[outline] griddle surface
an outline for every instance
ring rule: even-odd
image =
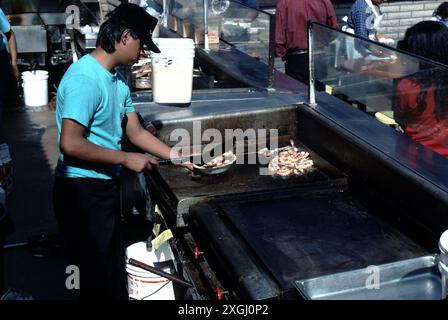
[[[348,193],[330,193],[332,194],[308,195],[283,199],[249,200],[233,202],[230,198],[219,203],[219,212],[228,217],[243,238],[284,289],[292,289],[295,280],[339,272],[425,255],[426,251],[394,227],[380,220]]]
[[[269,175],[260,175],[260,169],[262,166],[258,164],[247,164],[246,160],[244,164],[236,164],[228,171],[224,173],[215,175],[203,175],[199,181],[195,181],[189,178],[188,174],[185,169],[174,166],[167,166],[161,167],[159,172],[162,178],[169,187],[177,201],[188,198],[226,195],[231,194],[239,194],[248,192],[272,190],[285,189],[316,184],[325,183],[331,180],[346,181],[346,175],[312,151],[297,143],[298,147],[309,152],[315,164],[315,169],[304,175],[292,177],[284,179],[280,178],[275,178]]]

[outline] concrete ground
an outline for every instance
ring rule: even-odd
[[[43,248],[34,246],[32,240],[42,240],[39,236],[43,234],[47,235],[58,234],[59,230],[52,211],[52,192],[53,170],[59,154],[57,146],[57,131],[55,121],[54,111],[49,110],[20,107],[4,111],[3,128],[5,140],[9,146],[13,164],[13,179],[14,183],[12,192],[7,198],[6,207],[15,227],[5,239],[4,262],[4,274],[5,288],[31,296],[35,299],[55,300],[60,299],[74,299],[75,293],[67,289],[65,285],[67,261],[59,247],[55,247],[49,252],[47,246]],[[59,244],[56,238],[55,244]]]
[[[57,129],[55,121],[55,111],[47,109],[39,109],[26,107],[3,110],[3,132],[4,140],[8,144],[13,162],[13,187],[12,192],[7,198],[6,205],[7,211],[12,221],[12,227],[5,240],[4,249],[4,290],[10,289],[15,292],[21,293],[25,296],[31,296],[37,300],[75,300],[77,295],[75,291],[67,289],[65,283],[68,276],[66,269],[69,264],[65,254],[57,223],[53,213],[52,200],[53,172],[59,155],[57,143]],[[138,216],[133,218],[129,217],[124,222],[124,243],[126,247],[133,243],[145,240],[152,229],[152,225]],[[1,274],[1,249],[0,251],[0,278]],[[0,297],[3,295],[0,280]]]

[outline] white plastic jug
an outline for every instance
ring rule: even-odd
[[[21,73],[23,83],[22,83],[24,94],[25,105],[31,107],[36,107],[43,106],[48,104],[48,72],[43,70],[37,70],[35,71],[26,71]]]
[[[174,104],[187,104],[191,102],[193,77],[193,62],[195,54],[193,40],[188,38],[154,38],[153,41],[159,48],[161,53],[150,52],[152,69],[152,79],[153,101],[157,103]]]

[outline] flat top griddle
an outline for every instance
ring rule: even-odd
[[[258,196],[215,199],[208,202],[213,211],[196,213],[193,208],[193,215],[195,219],[207,221],[207,215],[217,214],[228,228],[228,232],[236,233],[242,245],[248,247],[270,273],[283,290],[293,290],[295,280],[351,270],[419,256],[427,254],[425,250],[393,226],[375,217],[375,209],[367,207],[359,200],[355,199],[348,191],[343,192],[336,188],[332,191],[322,192],[308,191],[272,194],[268,197]],[[213,240],[215,254],[220,255],[220,246],[225,249],[224,238]],[[213,230],[207,230],[208,237],[213,237],[215,233]],[[224,252],[224,256],[233,256]],[[205,223],[202,223],[203,228],[207,228]]]
[[[248,164],[245,160],[243,165],[237,163],[228,171],[224,173],[216,175],[203,175],[200,180],[196,181],[191,179],[185,169],[174,166],[165,166],[160,169],[158,173],[162,179],[161,181],[174,197],[174,201],[179,201],[189,198],[200,198],[257,191],[285,189],[296,187],[322,183],[331,180],[346,180],[346,175],[319,156],[302,145],[296,143],[298,147],[309,152],[315,164],[316,169],[304,175],[285,179],[279,178],[274,178],[269,175],[260,175],[261,164]],[[242,155],[247,158],[247,154]]]

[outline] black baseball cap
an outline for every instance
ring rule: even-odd
[[[122,3],[111,12],[109,13],[108,18],[115,22],[122,24],[127,28],[131,29],[138,37],[142,43],[147,46],[149,50],[154,51],[152,52],[160,53],[159,49],[152,40],[152,32],[156,26],[158,22],[156,18],[152,16],[148,13],[141,7],[135,4],[127,3]]]

